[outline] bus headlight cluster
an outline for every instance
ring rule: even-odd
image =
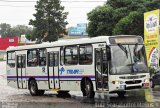
[[[125,82],[121,81],[112,81],[113,84],[123,84]]]

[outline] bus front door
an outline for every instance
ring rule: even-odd
[[[95,50],[95,67],[96,75],[95,73],[96,77],[96,90],[100,90],[104,91],[102,90],[107,91],[108,89],[108,66],[107,59],[106,55],[107,57],[106,53],[106,49],[102,48],[98,48],[96,49]]]
[[[59,68],[59,64],[58,66],[59,62],[59,52],[49,52],[48,55],[48,71],[49,85],[50,90],[51,88],[55,89],[59,89],[60,88],[59,77],[59,70],[58,72]]]
[[[17,74],[18,88],[23,88],[23,89],[27,88],[26,76],[25,78],[26,74],[26,55],[17,55]]]

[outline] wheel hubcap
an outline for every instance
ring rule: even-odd
[[[89,94],[90,92],[90,86],[91,85],[87,84],[85,90],[86,90],[86,94]]]
[[[31,87],[31,92],[34,93],[35,93],[35,84],[32,84]]]

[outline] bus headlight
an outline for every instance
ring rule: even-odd
[[[125,82],[121,81],[112,81],[113,84],[123,84]]]

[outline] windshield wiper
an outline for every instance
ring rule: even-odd
[[[117,45],[125,52],[125,53],[128,59],[128,52],[125,47],[124,47],[120,44]]]
[[[134,53],[135,55],[138,45],[138,43],[136,43],[134,49]]]

